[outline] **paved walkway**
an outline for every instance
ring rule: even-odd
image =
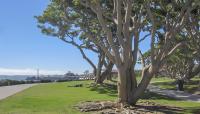
[[[148,88],[149,91],[152,92],[163,95],[171,97],[177,99],[179,99],[187,101],[191,101],[198,102],[200,103],[200,95],[196,95],[188,93],[182,91],[168,90],[164,89],[160,89],[159,87],[151,85],[149,85]]]
[[[31,87],[35,85],[38,85],[36,84],[23,84],[19,85],[7,86],[0,87],[0,100],[4,99],[19,92]]]

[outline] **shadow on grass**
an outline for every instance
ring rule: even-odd
[[[110,80],[111,82],[116,83],[117,83],[117,80]]]
[[[182,113],[184,109],[177,107],[166,106],[160,105],[156,104],[158,105],[149,106],[139,105],[137,105],[137,107],[146,109],[152,111],[156,111],[161,112],[165,114],[180,114]],[[147,91],[145,91],[145,92],[141,98],[143,100],[164,100],[173,101],[177,101],[179,100],[166,96],[162,95]]]
[[[186,107],[188,108],[184,108],[184,112],[187,113],[196,114],[200,114],[200,107]]]
[[[182,108],[178,107],[164,106],[144,106],[138,105],[139,107],[154,111],[156,110],[157,111],[162,112],[166,114],[189,114],[187,113],[196,114],[200,114],[200,108],[199,106],[193,107],[186,107]],[[152,92],[146,91],[141,98],[143,100],[164,100],[176,102],[180,101],[182,100],[179,100],[169,97],[162,95],[157,94]]]
[[[154,85],[174,85],[175,86],[176,85],[176,81],[167,81],[165,82],[153,82]],[[185,85],[198,85],[200,80],[191,80],[187,82],[185,82]]]
[[[185,90],[190,93],[194,93],[200,90],[200,85],[199,87],[200,80],[192,80],[188,82],[185,84]]]
[[[110,96],[114,96],[117,97],[117,86],[118,85],[105,83],[101,85],[95,85],[89,86],[91,92],[92,91],[96,91],[100,94],[106,94]],[[141,98],[141,99],[148,100],[153,100],[157,99],[157,100],[161,99],[162,100],[167,100],[176,101],[178,100],[167,96],[157,94],[152,92],[146,91],[145,92]]]
[[[89,86],[90,90],[92,91],[96,91],[100,94],[106,94],[110,96],[117,97],[117,85],[105,83],[101,85],[95,85]]]
[[[200,80],[191,80],[186,83],[188,85],[198,85]]]
[[[179,101],[179,100],[166,96],[154,93],[153,92],[145,91],[145,92],[141,98],[141,99],[146,100],[162,100],[175,101]]]
[[[163,86],[168,86],[168,85],[172,88],[176,87],[176,82],[174,81],[172,82],[154,82],[151,84],[158,86],[162,85]]]
[[[152,105],[147,103],[143,105],[143,104],[138,103],[138,105],[136,105],[136,107],[146,109],[150,111],[164,112],[162,113],[166,114],[183,114],[187,113],[196,114],[200,114],[200,112],[199,107],[185,107],[183,108],[171,106],[160,105],[158,102],[158,105],[155,101],[155,105]],[[117,85],[105,83],[101,85],[91,85],[87,87],[91,90],[89,91],[96,91],[100,94],[106,94],[110,96],[117,97]],[[166,96],[162,95],[147,91],[145,91],[145,92],[141,98],[143,100],[146,102],[148,102],[148,100],[163,100],[172,101],[172,103],[178,101],[182,101]]]
[[[199,82],[200,80],[191,80],[187,82],[185,82],[184,87],[185,92],[192,93],[192,94],[196,92],[200,87],[199,86]],[[154,84],[152,85],[159,86],[164,89],[177,90],[176,84],[175,80],[174,82],[157,82],[151,84]]]
[[[136,107],[145,109],[151,111],[161,112],[165,114],[181,114],[181,113],[184,109],[177,107],[162,106],[148,106],[140,105],[136,105]]]

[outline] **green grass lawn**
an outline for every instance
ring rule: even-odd
[[[35,86],[17,94],[10,97],[4,100],[0,101],[0,114],[82,114],[82,113],[76,110],[73,106],[83,101],[105,100],[116,100],[117,96],[117,93],[116,88],[109,87],[105,85],[106,86],[89,87],[89,85],[88,84],[92,81],[75,81],[71,82],[57,83],[42,84]],[[180,101],[176,100],[163,96],[158,95],[154,93],[147,93],[143,96],[141,101],[150,101],[154,102],[158,104],[165,105],[181,107],[182,110],[178,110],[169,109],[163,110],[163,112],[174,113],[192,113],[190,114],[197,113],[198,110],[199,112],[200,103],[188,102]],[[81,87],[68,87],[76,84],[82,84],[85,86]]]

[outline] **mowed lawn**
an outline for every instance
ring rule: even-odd
[[[4,100],[0,101],[0,114],[83,114],[75,109],[74,106],[79,103],[83,101],[105,100],[116,100],[117,96],[117,94],[116,90],[112,90],[108,88],[99,86],[95,88],[89,88],[89,83],[91,83],[91,81],[72,81],[74,82],[52,83],[46,84],[42,84],[35,86],[17,94],[10,97]],[[176,100],[163,96],[158,95],[153,93],[148,93],[143,96],[143,99],[140,101],[149,101],[154,102],[158,104],[172,106],[181,107],[182,110],[178,111],[174,110],[170,110],[167,112],[172,113],[192,113],[190,114],[197,113],[197,114],[200,109],[200,103],[188,102],[180,101]],[[77,84],[83,84],[83,87],[70,87]]]
[[[0,114],[79,114],[79,112],[74,109],[73,106],[79,102],[83,101],[100,100],[111,100],[115,99],[116,96],[110,96],[106,94],[99,94],[95,91],[91,91],[86,85],[87,83],[91,83],[88,81],[75,81],[73,82],[57,83],[41,84],[28,89],[4,100],[0,101]],[[69,87],[80,83],[84,83],[84,87]]]

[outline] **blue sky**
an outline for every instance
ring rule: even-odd
[[[35,69],[40,68],[44,73],[57,74],[61,74],[70,70],[71,72],[81,73],[86,70],[91,68],[88,63],[83,60],[81,55],[75,47],[68,45],[61,41],[55,38],[43,35],[37,27],[36,19],[34,19],[34,16],[42,14],[43,10],[48,6],[49,0],[0,0],[0,74],[16,74],[16,73],[20,74],[24,74],[35,73]],[[96,61],[97,59],[95,55],[91,53],[88,53],[89,57]]]
[[[43,35],[37,27],[36,19],[34,19],[34,15],[40,15],[47,6],[50,0],[1,0],[0,3],[0,74],[2,72],[7,74],[11,71],[21,73],[26,70],[29,71],[39,68],[44,70],[59,73],[67,72],[68,70],[79,73],[83,72],[83,71],[91,68],[82,58],[78,50],[72,46],[68,45],[57,39]],[[88,56],[95,60],[97,59],[91,54]]]

